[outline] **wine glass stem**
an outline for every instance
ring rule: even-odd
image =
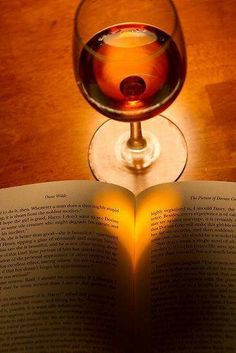
[[[128,147],[132,149],[140,150],[146,147],[147,143],[145,139],[143,138],[142,133],[141,126],[141,122],[131,122],[130,125],[130,137],[128,141],[127,142]]]

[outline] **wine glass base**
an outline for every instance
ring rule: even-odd
[[[92,173],[97,180],[111,183],[125,187],[134,193],[137,194],[147,188],[157,184],[176,181],[182,173],[186,165],[187,159],[187,146],[185,138],[181,131],[172,121],[161,115],[156,117],[142,122],[142,128],[143,136],[152,137],[155,145],[155,152],[153,157],[152,164],[146,167],[140,167],[135,170],[129,166],[126,162],[122,160],[118,147],[123,145],[118,142],[124,140],[125,136],[129,137],[129,123],[112,120],[108,120],[99,127],[92,138],[89,149],[89,162]]]

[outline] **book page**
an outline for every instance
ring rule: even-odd
[[[46,183],[0,190],[0,312],[0,353],[24,352],[31,353],[37,352],[58,353],[93,353],[130,352],[129,342],[132,319],[131,307],[133,291],[131,279],[133,248],[134,208],[133,195],[126,190],[116,186],[103,183],[83,181],[67,181]]]
[[[181,183],[166,184],[154,187],[141,194],[137,201],[136,246],[136,307],[137,337],[144,336],[142,340],[137,339],[138,345],[137,351],[155,352],[208,353],[218,352],[223,353],[235,352],[236,340],[236,184],[223,182],[185,182]]]

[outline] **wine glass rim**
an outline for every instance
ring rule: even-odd
[[[77,40],[81,42],[83,48],[95,57],[100,60],[106,62],[107,60],[106,56],[99,53],[99,55],[97,52],[87,45],[88,41],[84,42],[83,38],[79,34],[78,28],[77,24],[79,23],[78,20],[79,14],[81,9],[85,2],[89,1],[87,0],[82,0],[77,8],[74,19],[74,30]],[[173,28],[170,34],[168,34],[169,37],[161,47],[154,51],[150,54],[147,54],[146,57],[151,58],[156,57],[154,56],[159,55],[166,50],[170,42],[174,38],[175,34],[177,31],[178,23],[177,18],[178,20],[178,15],[177,10],[173,1],[174,0],[168,0],[173,10],[174,16],[174,23]],[[138,24],[140,24],[141,22],[134,22],[130,21],[132,22],[127,22],[115,23],[111,26],[114,27],[120,25],[129,24],[133,25]],[[142,22],[143,25],[147,25],[148,26],[153,27],[153,25],[146,23]],[[109,26],[104,28],[101,30],[103,31],[107,29],[111,27]],[[100,32],[96,32],[94,35],[98,34]],[[180,27],[180,22],[179,25]]]

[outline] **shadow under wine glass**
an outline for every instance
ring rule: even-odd
[[[185,139],[182,133],[174,123],[162,115],[158,115],[172,103],[179,93],[184,83],[186,72],[186,56],[184,40],[176,8],[171,0],[142,1],[130,2],[118,0],[114,3],[108,0],[83,0],[77,9],[74,25],[74,40],[73,45],[74,69],[77,83],[83,95],[90,104],[99,112],[110,118],[95,133],[91,141],[89,149],[89,163],[94,176],[99,180],[113,183],[124,186],[136,193],[155,184],[177,180],[183,171],[187,160],[187,148]]]

